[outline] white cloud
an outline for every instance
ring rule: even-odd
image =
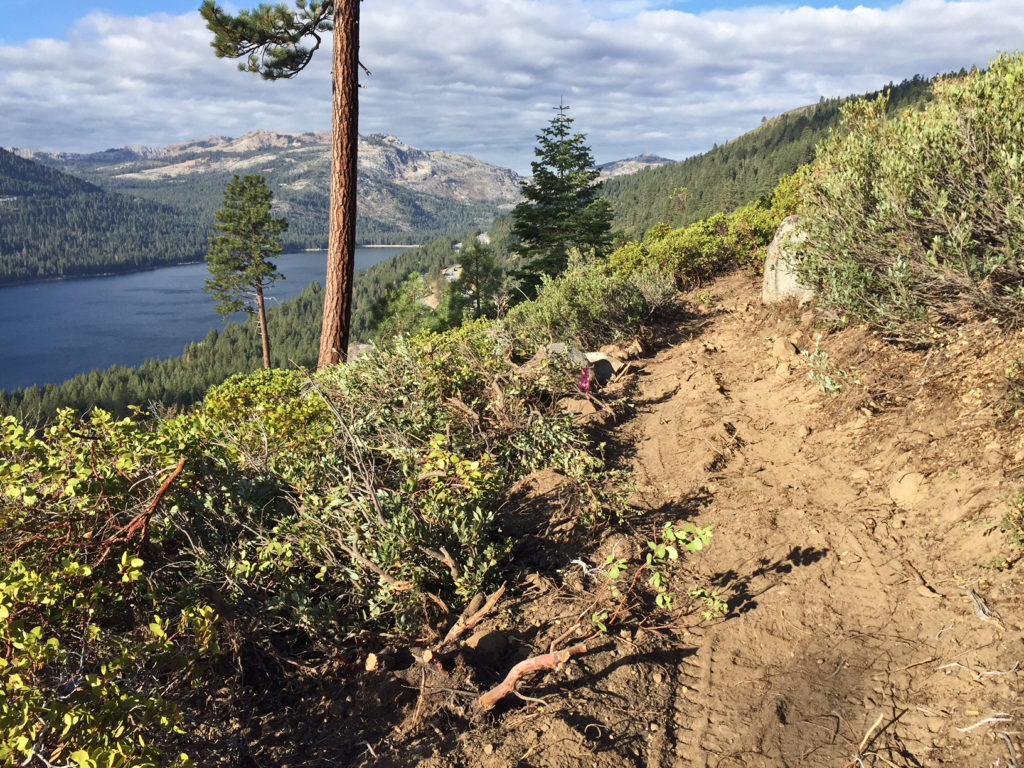
[[[1013,50],[1024,38],[1024,19],[1017,0],[907,0],[888,9],[754,8],[698,14],[654,9],[658,4],[644,0],[395,0],[363,6],[361,59],[373,72],[361,94],[361,131],[394,133],[413,145],[462,151],[527,172],[535,137],[562,96],[601,162],[647,151],[682,158],[739,135],[767,116],[830,96],[873,90],[892,80],[984,64],[1000,50]],[[126,18],[93,13],[78,21],[64,40],[37,40],[0,48],[0,145],[87,152],[124,144],[160,144],[213,134],[237,135],[258,128],[300,131],[330,127],[329,50],[320,51],[309,69],[293,80],[274,83],[237,71],[235,62],[215,59],[199,14]]]

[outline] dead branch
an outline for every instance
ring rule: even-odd
[[[426,555],[448,567],[453,580],[457,583],[461,577],[460,572],[457,565],[452,557],[445,547],[441,546],[439,551],[421,545],[420,550]]]
[[[448,632],[438,647],[442,647],[454,642],[466,632],[472,629],[482,621],[493,609],[505,592],[507,585],[503,583],[497,590],[488,597],[480,608],[479,595],[472,600],[467,608]]]
[[[587,652],[587,645],[581,643],[561,651],[542,655],[529,658],[515,665],[509,672],[503,682],[480,696],[476,703],[478,708],[482,711],[489,711],[503,698],[509,694],[515,692],[515,686],[522,677],[533,672],[543,670],[554,670],[567,661],[574,655]]]

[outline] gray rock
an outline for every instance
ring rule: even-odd
[[[813,290],[800,284],[796,273],[787,260],[788,252],[792,245],[806,239],[806,233],[799,230],[800,217],[794,215],[786,218],[780,226],[769,248],[765,262],[762,295],[762,303],[768,305],[778,303],[790,298],[796,298],[801,303],[809,302],[815,295]]]
[[[608,354],[600,352],[589,352],[584,354],[589,363],[594,376],[600,384],[604,385],[609,381],[624,367],[625,363],[620,359]]]

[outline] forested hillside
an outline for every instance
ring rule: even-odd
[[[605,180],[602,193],[612,201],[616,226],[628,237],[639,237],[655,224],[663,222],[676,226],[701,220],[715,213],[730,211],[770,192],[782,176],[813,160],[816,146],[840,120],[840,108],[854,97],[823,100],[818,104],[793,110],[766,121],[762,125],[732,141],[682,161]],[[889,112],[895,113],[930,99],[931,80],[917,76],[865,96],[872,98],[885,91],[890,91]]]
[[[206,246],[206,224],[163,204],[105,191],[94,185],[0,149],[0,284],[60,276],[70,276],[125,271],[157,265],[177,263],[201,258]]]

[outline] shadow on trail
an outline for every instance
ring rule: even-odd
[[[712,586],[718,589],[728,589],[733,593],[727,602],[730,615],[735,616],[752,610],[758,606],[756,598],[776,586],[782,579],[774,579],[755,590],[752,585],[755,580],[765,577],[788,574],[796,567],[807,567],[819,562],[828,555],[830,550],[818,548],[794,546],[784,558],[773,561],[769,558],[760,558],[755,569],[747,574],[741,574],[732,569],[714,575],[711,579]]]

